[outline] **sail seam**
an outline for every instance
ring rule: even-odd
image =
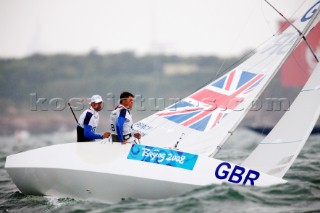
[[[267,142],[269,141],[263,142],[263,141],[259,144],[277,144],[292,143],[300,142],[303,140],[295,140],[293,141],[271,141]]]
[[[316,91],[320,91],[320,88],[315,88],[311,89],[304,89],[300,91],[302,92],[307,92]]]

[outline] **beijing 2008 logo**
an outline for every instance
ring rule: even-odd
[[[314,8],[319,4],[320,4],[320,2],[319,0],[316,4],[311,7],[301,19],[301,22],[304,22],[308,20],[316,13],[317,9]]]

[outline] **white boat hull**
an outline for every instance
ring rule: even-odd
[[[227,182],[246,185],[267,186],[284,183],[283,179],[268,175],[226,162],[204,156],[200,156],[156,147],[151,148],[141,145],[122,145],[118,143],[99,143],[74,143],[55,145],[16,154],[7,157],[5,168],[20,191],[26,194],[55,196],[56,197],[70,197],[78,199],[93,200],[108,202],[116,202],[128,197],[147,199],[156,199],[177,196],[202,186]],[[182,156],[188,156],[193,158],[189,162]],[[131,156],[133,152],[138,150],[135,156]],[[165,160],[161,154],[166,153]],[[144,155],[143,159],[138,158]]]

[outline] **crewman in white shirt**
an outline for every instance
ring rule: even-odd
[[[125,144],[129,142],[134,142],[135,138],[139,139],[141,138],[141,134],[136,132],[132,129],[133,121],[132,116],[130,110],[132,109],[134,102],[134,95],[129,92],[122,92],[120,96],[120,103],[110,115],[111,134],[113,143],[114,142],[120,142],[123,144]]]
[[[102,139],[107,138],[110,136],[110,132],[105,132],[103,135],[95,133],[97,126],[98,128],[99,118],[99,113],[97,113],[103,109],[103,101],[100,95],[93,95],[91,98],[90,104],[90,108],[84,111],[81,115],[79,119],[77,130],[78,138],[78,142],[86,142],[93,141],[96,139]]]

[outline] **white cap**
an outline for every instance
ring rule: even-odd
[[[103,102],[103,101],[100,95],[93,95],[91,98],[91,99],[90,103],[94,103],[92,102],[97,103]]]

